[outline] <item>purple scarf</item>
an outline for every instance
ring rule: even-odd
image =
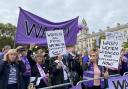
[[[40,65],[38,64],[36,64],[38,69],[41,76],[41,80],[42,78],[44,82],[47,86],[48,85],[48,81],[47,81],[45,72],[44,71]]]

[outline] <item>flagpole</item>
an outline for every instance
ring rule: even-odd
[[[16,45],[14,41],[13,43],[13,48],[14,50]]]

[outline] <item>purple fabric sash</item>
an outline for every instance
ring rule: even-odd
[[[44,71],[40,65],[38,64],[37,63],[37,67],[41,76],[41,80],[42,78],[44,82],[47,86],[48,85],[48,81],[47,81],[45,72]]]

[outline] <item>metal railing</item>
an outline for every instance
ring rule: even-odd
[[[128,75],[128,72],[125,72],[123,75],[123,76]]]
[[[56,88],[64,86],[72,85],[72,83],[63,83],[65,84],[61,84],[52,86],[41,88],[38,89],[49,89]]]
[[[99,79],[105,79],[105,77],[100,77],[98,78],[94,78],[86,80],[79,81],[77,84],[78,85],[84,82],[86,82]],[[110,77],[115,77],[120,76],[120,74],[117,74],[113,75],[109,75],[108,79]]]
[[[72,83],[63,83],[65,84],[61,84],[47,87],[41,88],[38,89],[49,89],[56,88],[64,86],[73,85]],[[86,80],[79,81],[76,85],[78,85],[84,82],[86,82],[99,79],[105,79],[107,77],[100,77],[98,78],[94,78]],[[107,78],[113,77],[122,76],[120,74],[116,74],[114,75],[109,75],[109,77]],[[128,72],[125,72],[124,75],[128,75]]]

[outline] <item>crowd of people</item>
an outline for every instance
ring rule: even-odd
[[[109,76],[110,75],[119,74],[123,75],[123,73],[128,71],[128,49],[122,49],[121,53],[120,62],[118,69],[105,67],[101,66],[98,65],[99,54],[99,50],[97,49],[93,49],[89,51],[84,53],[75,51],[75,47],[69,46],[71,47],[67,47],[67,53],[63,55],[59,55],[55,57],[49,57],[48,53],[41,49],[36,50],[35,52],[34,49],[35,45],[30,45],[30,47],[23,46],[19,46],[15,49],[11,49],[11,46],[7,45],[8,46],[5,46],[0,54],[0,89],[35,89],[42,88],[54,85],[62,84],[71,82],[74,86],[75,85],[81,80],[87,80],[91,78],[95,78],[96,79],[95,80],[84,82],[81,85],[82,89],[104,89],[108,87],[108,83],[107,80]],[[53,88],[56,89],[69,89],[73,86],[62,86],[64,87]],[[105,79],[97,79],[96,78],[100,77],[105,77]]]

